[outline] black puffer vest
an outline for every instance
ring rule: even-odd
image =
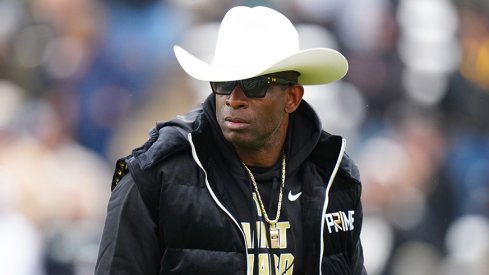
[[[162,254],[160,274],[248,274],[252,264],[248,262],[245,235],[233,205],[226,193],[227,176],[222,171],[228,168],[218,166],[216,139],[213,135],[208,116],[204,109],[212,107],[212,96],[205,105],[171,121],[157,125],[152,131],[149,139],[142,147],[135,149],[129,157],[119,160],[113,183],[113,188],[123,175],[128,172],[132,175],[149,210],[158,227],[158,235]],[[359,236],[362,223],[362,210],[360,200],[361,187],[357,168],[345,153],[345,141],[340,137],[331,135],[319,129],[317,136],[307,138],[308,142],[313,142],[311,149],[306,158],[295,164],[303,179],[302,194],[303,265],[305,274],[364,274],[362,249]],[[319,121],[314,112],[306,102],[302,102],[295,115],[314,120],[315,125]]]

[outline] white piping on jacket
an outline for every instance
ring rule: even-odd
[[[325,199],[323,206],[321,223],[320,240],[320,249],[319,270],[319,274],[322,275],[322,263],[324,251],[324,239],[323,241],[324,232],[323,234],[324,228],[325,218],[324,216],[328,206],[329,202],[329,192],[340,165],[345,151],[346,145],[346,140],[342,138],[342,143],[339,155],[336,162],[334,169],[328,183],[326,190],[326,194]]]
[[[246,274],[250,274],[248,272],[248,251],[247,247],[246,238],[244,232],[239,224],[229,211],[224,207],[215,194],[209,184],[206,170],[203,167],[197,154],[195,146],[193,143],[192,136],[190,132],[188,135],[188,139],[192,149],[192,155],[194,159],[194,160],[204,173],[205,177],[206,186],[216,204],[229,216],[238,228],[242,234],[245,247],[246,257],[246,266],[247,270]]]

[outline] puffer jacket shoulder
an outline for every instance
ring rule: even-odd
[[[200,117],[202,113],[202,107],[199,106],[186,114],[175,117],[175,119],[162,123],[158,123],[155,127],[150,130],[148,139],[143,145],[133,150],[131,154],[117,160],[112,182],[111,189],[113,190],[124,176],[129,172],[135,181],[143,199],[151,213],[154,220],[158,220],[158,214],[156,210],[158,207],[160,183],[157,179],[154,167],[166,159],[190,149],[190,145],[187,138],[188,134],[199,127],[200,123]]]

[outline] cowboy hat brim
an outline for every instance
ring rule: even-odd
[[[257,76],[276,72],[287,71],[296,71],[300,73],[298,81],[300,85],[313,85],[329,83],[340,79],[346,75],[348,68],[348,63],[344,56],[340,53],[332,49],[326,48],[315,48],[298,51],[279,60],[272,64],[267,66],[259,65],[250,66],[214,65],[209,64],[199,59],[179,46],[174,46],[175,55],[181,66],[187,74],[199,80],[216,82],[221,81],[229,81],[245,79]]]

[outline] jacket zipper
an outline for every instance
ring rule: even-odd
[[[326,190],[326,194],[323,206],[322,215],[321,213],[322,220],[321,218],[320,243],[319,274],[322,275],[322,263],[324,251],[324,226],[325,220],[324,215],[328,207],[329,201],[329,192],[340,165],[341,163],[342,158],[344,154],[346,145],[346,140],[342,138],[342,142],[340,152],[338,157],[333,171],[327,185]]]
[[[194,159],[194,160],[204,173],[205,177],[206,186],[216,204],[229,216],[240,231],[242,235],[246,254],[246,274],[250,274],[248,272],[248,251],[246,242],[246,238],[244,232],[239,224],[236,220],[232,215],[224,206],[219,200],[213,191],[209,184],[206,170],[203,167],[197,154],[195,146],[193,143],[192,136],[190,132],[188,135],[188,139],[190,143],[192,150],[192,155]]]

